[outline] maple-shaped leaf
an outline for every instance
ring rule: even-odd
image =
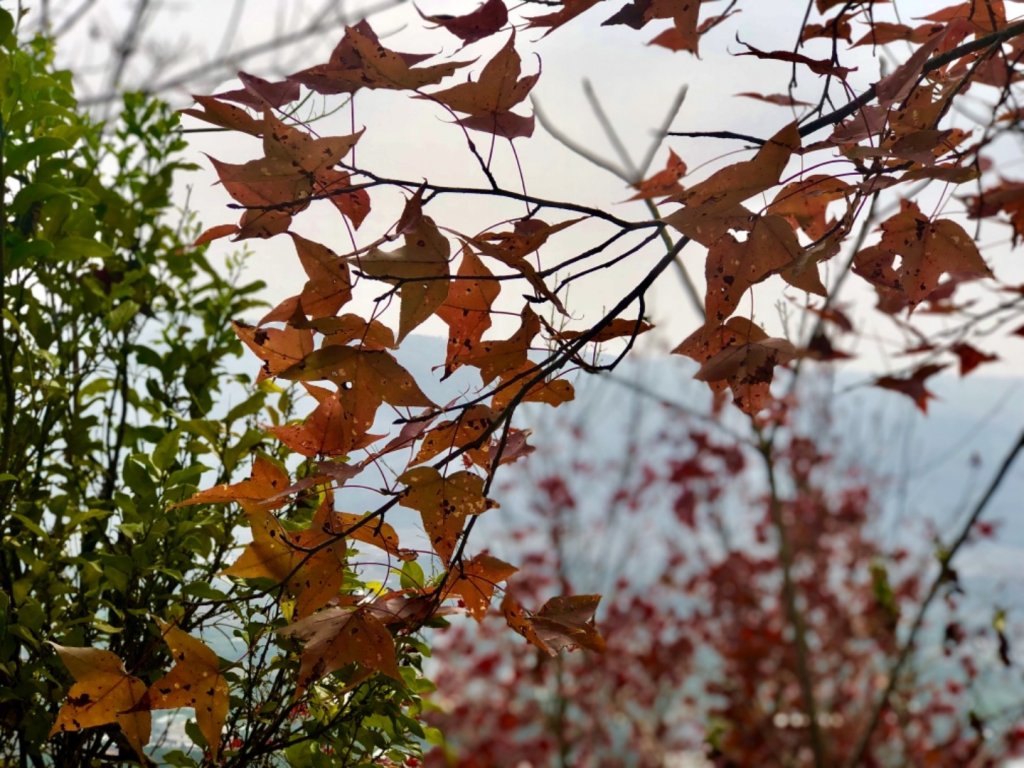
[[[267,109],[279,109],[299,99],[301,95],[299,85],[293,81],[285,80],[272,82],[251,74],[239,71],[237,75],[244,88],[215,94],[213,98],[225,101],[232,101],[260,111]]]
[[[256,136],[262,135],[262,120],[257,120],[244,110],[231,104],[226,104],[213,96],[193,95],[193,99],[201,106],[202,110],[190,108],[180,110],[181,114],[188,115],[217,126]]]
[[[502,0],[486,0],[477,9],[467,14],[459,16],[443,15],[427,15],[417,9],[423,19],[442,27],[468,45],[490,36],[501,30],[508,21],[508,14],[506,6]]]
[[[704,181],[686,190],[678,199],[685,207],[665,217],[664,221],[703,245],[709,247],[732,228],[749,229],[750,213],[740,204],[750,197],[765,191],[776,185],[791,156],[800,146],[800,137],[795,123],[791,123],[766,142],[752,159],[732,165],[720,170]]]
[[[375,248],[368,253],[352,258],[362,272],[398,286],[401,304],[398,343],[429,317],[444,303],[449,291],[449,267],[450,243],[439,231],[433,220],[422,214],[422,188],[406,204],[396,232],[404,237],[405,245],[391,252],[385,252]]]
[[[298,257],[308,278],[301,293],[281,305],[261,320],[261,324],[269,322],[288,322],[297,311],[314,319],[334,316],[342,306],[350,300],[352,295],[351,277],[347,261],[322,244],[305,238],[290,232]]]
[[[288,474],[277,464],[263,454],[255,454],[253,467],[249,478],[234,484],[220,484],[200,492],[185,500],[172,505],[172,508],[208,503],[243,502],[272,506],[280,506],[286,502],[279,497],[288,486],[290,481]],[[269,499],[276,499],[276,502],[268,502]]]
[[[444,588],[443,599],[458,595],[462,600],[469,615],[478,622],[482,622],[498,584],[516,572],[517,568],[484,552],[476,556],[470,560],[453,565],[450,571]]]
[[[931,220],[923,215],[917,205],[911,201],[902,200],[900,211],[881,224],[882,238],[877,247],[877,254],[883,258],[882,263],[892,264],[898,255],[902,261],[896,270],[900,287],[910,304],[917,304],[926,299],[936,288],[942,275],[946,273],[962,273],[979,277],[991,276],[991,272],[985,263],[972,237],[957,223],[949,219]]]
[[[516,369],[511,369],[503,373],[496,388],[491,407],[497,413],[502,412],[514,402],[540,402],[556,407],[575,398],[575,390],[571,383],[563,379],[543,379],[529,386],[530,382],[540,373],[541,368],[528,361]]]
[[[738,306],[743,295],[751,286],[798,262],[806,251],[799,243],[792,229],[785,220],[777,216],[756,217],[753,228],[745,241],[739,241],[731,234],[727,233],[714,242],[708,251],[705,270],[707,285],[705,309],[708,320],[718,322],[725,320]]]
[[[232,324],[233,329],[242,342],[264,362],[256,381],[278,375],[299,363],[312,352],[313,340],[312,333],[307,329],[297,329],[290,326],[283,329],[255,327],[235,320]]]
[[[393,637],[382,622],[367,608],[329,607],[278,631],[282,636],[299,638],[303,644],[295,696],[299,697],[313,683],[325,676],[350,664],[357,664],[364,673],[383,673],[402,684]]]
[[[295,452],[307,457],[322,456],[344,456],[376,439],[366,433],[373,423],[357,419],[355,414],[346,408],[346,394],[344,390],[331,392],[323,390],[324,395],[318,399],[318,405],[305,419],[296,424],[287,424],[268,427],[267,431]]]
[[[782,216],[801,229],[814,240],[819,240],[827,235],[831,227],[826,215],[828,205],[833,201],[844,200],[853,195],[854,191],[850,185],[841,179],[826,175],[811,175],[782,187],[766,210],[767,213]]]
[[[252,540],[234,563],[223,571],[224,575],[242,579],[268,579],[283,586],[287,592],[295,598],[295,616],[307,616],[325,605],[338,594],[343,582],[346,551],[343,539],[326,533],[318,520],[304,531],[293,533],[287,532],[272,512],[263,507],[242,503],[251,528]],[[328,493],[320,514],[324,515],[333,501]]]
[[[507,621],[511,627],[550,655],[554,655],[561,651],[580,647],[599,652],[605,651],[605,643],[594,622],[594,614],[601,599],[601,595],[579,595],[575,596],[557,596],[547,601],[537,613],[531,615],[524,611],[515,599],[507,597],[502,606]]]
[[[640,29],[650,22],[657,19],[673,19],[674,28],[656,38],[650,42],[676,51],[685,49],[697,55],[699,43],[699,26],[700,0],[632,0],[606,21],[602,25],[613,25],[622,24],[635,29]]]
[[[527,355],[532,341],[540,330],[540,320],[528,305],[524,305],[521,315],[520,327],[513,336],[506,340],[483,340],[471,349],[467,349],[459,357],[460,364],[473,366],[478,368],[485,385],[507,372],[521,368],[527,361]]]
[[[928,400],[936,398],[934,394],[925,388],[925,382],[929,378],[947,367],[943,364],[928,364],[920,367],[907,377],[886,376],[876,379],[875,386],[899,392],[911,398],[923,413],[927,413]]]
[[[982,352],[975,347],[965,342],[961,342],[951,347],[951,351],[956,354],[959,360],[959,368],[961,377],[966,375],[982,364],[992,362],[999,360],[997,355]]]
[[[473,238],[471,242],[482,254],[499,260],[522,274],[538,294],[550,301],[563,315],[567,313],[561,301],[548,287],[535,268],[526,257],[535,252],[547,241],[550,236],[578,222],[581,218],[567,220],[551,225],[537,218],[531,217],[516,221],[511,232],[486,232]]]
[[[404,561],[416,558],[416,552],[400,547],[398,534],[393,527],[378,517],[339,512],[331,512],[330,514],[315,518],[314,523],[323,531],[333,536],[344,535],[346,538],[372,545]]]
[[[142,747],[149,742],[151,730],[151,713],[146,709],[136,710],[146,693],[145,682],[127,673],[122,660],[113,652],[100,649],[63,646],[50,642],[76,682],[69,690],[67,699],[61,707],[49,734],[49,738],[58,733],[75,731],[115,723],[119,726],[127,742],[134,750],[143,764],[149,764]]]
[[[182,707],[189,707],[195,710],[197,724],[207,743],[213,760],[217,761],[221,738],[221,732],[229,710],[229,685],[220,670],[220,663],[216,655],[206,644],[173,625],[157,620],[165,641],[170,649],[175,664],[167,674],[152,684],[147,691],[146,698],[151,709],[176,709]]]
[[[705,379],[714,392],[719,393],[727,387],[732,390],[734,403],[748,415],[755,415],[771,402],[770,386],[775,366],[792,356],[792,348],[781,344],[781,340],[771,340],[762,328],[743,317],[733,317],[720,326],[710,322],[687,337],[672,353],[686,355],[701,364]],[[728,374],[719,378],[718,373]]]
[[[461,412],[457,418],[439,423],[424,436],[421,446],[411,464],[420,464],[442,453],[458,449],[482,438],[491,429],[495,416],[490,407],[480,404],[469,407]],[[488,445],[483,443],[465,453],[474,463],[485,468],[489,467]]]
[[[983,190],[979,195],[967,198],[968,214],[971,218],[986,218],[994,215],[999,212],[1003,212],[1007,214],[1014,231],[1013,236],[1013,241],[1015,245],[1024,234],[1024,181],[1001,179],[999,185]]]
[[[665,168],[646,179],[633,185],[637,192],[628,201],[649,199],[679,194],[683,191],[678,182],[686,174],[687,168],[685,162],[671,149]]]
[[[460,471],[444,476],[434,467],[417,467],[402,474],[397,480],[407,486],[399,500],[403,506],[419,511],[432,547],[445,564],[449,563],[457,547],[458,539],[463,530],[467,516],[479,514],[498,505],[483,495],[484,479],[468,471]]]
[[[449,376],[461,365],[463,356],[472,355],[482,339],[484,332],[491,327],[490,309],[500,290],[500,285],[494,278],[493,274],[479,258],[468,244],[463,243],[461,263],[455,279],[450,281],[445,301],[435,312],[449,327],[444,379]]]
[[[324,346],[342,346],[355,342],[360,349],[380,351],[397,347],[394,331],[373,317],[368,320],[354,313],[347,313],[340,316],[309,319],[293,317],[289,322],[295,327],[313,330],[327,337]]]
[[[425,86],[436,84],[470,62],[448,62],[426,67],[415,66],[426,59],[431,58],[433,54],[410,54],[391,51],[384,46],[366,20],[347,28],[343,37],[330,56],[328,62],[291,74],[288,78],[322,94],[354,93],[361,88],[405,90],[417,90]]]
[[[524,100],[539,78],[539,73],[521,77],[521,60],[514,46],[515,36],[514,31],[508,41],[483,68],[478,80],[464,83],[430,94],[429,99],[438,101],[453,110],[467,115],[458,122],[465,127],[492,133],[511,139],[532,134],[533,117],[525,118],[511,112],[512,108]]]

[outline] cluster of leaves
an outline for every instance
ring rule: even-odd
[[[656,407],[656,450],[648,447],[645,429],[620,457],[584,448],[571,456],[542,446],[544,461],[511,472],[507,483],[522,490],[510,546],[524,563],[513,588],[520,600],[537,600],[556,591],[612,587],[601,620],[608,651],[600,656],[573,654],[552,659],[510,639],[498,621],[454,625],[436,646],[435,707],[426,716],[445,736],[445,744],[426,755],[425,766],[615,765],[662,766],[705,756],[715,766],[807,765],[808,729],[794,644],[788,641],[789,622],[780,590],[781,566],[772,533],[772,498],[755,478],[760,461],[756,449],[721,428],[669,406]],[[786,492],[781,511],[791,523],[793,560],[806,631],[813,644],[813,686],[831,755],[853,755],[878,689],[899,652],[900,634],[924,597],[925,582],[920,553],[882,546],[874,534],[880,519],[878,480],[822,451],[834,439],[824,427],[811,440],[793,429],[777,452],[774,470]],[[986,648],[998,648],[994,628],[957,614],[958,583],[951,579],[943,588],[948,610],[891,696],[891,713],[871,736],[860,766],[996,765],[1021,751],[1022,728],[1012,711],[988,701],[984,671],[1009,674],[1010,657],[982,654],[966,640],[987,634]],[[585,420],[578,444],[593,445],[604,424]]]
[[[182,766],[231,755],[237,764],[256,765],[261,755],[289,748],[299,764],[316,764],[304,735],[343,713],[348,727],[336,729],[334,746],[357,757],[379,753],[389,739],[412,743],[401,718],[412,695],[357,691],[346,707],[323,707],[302,719],[282,708],[281,682],[292,677],[290,668],[275,679],[268,665],[271,617],[262,615],[265,605],[230,600],[217,582],[237,543],[239,514],[223,507],[175,506],[212,477],[226,482],[248,469],[250,453],[266,439],[252,417],[264,409],[288,419],[291,399],[264,386],[249,393],[252,377],[231,371],[243,349],[229,321],[256,306],[261,283],[239,284],[240,259],[217,268],[189,243],[197,231],[186,213],[176,225],[169,197],[184,145],[174,114],[162,103],[130,95],[110,131],[86,117],[75,102],[69,72],[55,70],[48,40],[18,41],[13,16],[0,10],[0,156],[2,240],[0,244],[0,509],[0,764],[82,766],[103,762],[147,762],[143,752],[154,728],[151,710],[192,707],[198,724],[165,717],[155,735],[161,758]],[[197,629],[207,639],[223,633],[221,644],[248,652],[229,668],[206,643],[189,633]],[[185,753],[182,727],[200,748]],[[413,691],[419,676],[407,671]]]
[[[876,382],[911,396],[923,410],[929,396],[923,382],[954,354],[965,372],[991,356],[971,344],[983,320],[989,334],[1019,319],[1024,290],[1000,283],[969,232],[941,209],[927,216],[915,201],[925,186],[976,183],[968,213],[1007,222],[1019,236],[1018,186],[986,177],[994,141],[1012,128],[1024,24],[1008,22],[1001,0],[966,3],[937,11],[917,30],[881,22],[875,3],[817,0],[818,23],[802,22],[801,39],[830,43],[831,58],[749,47],[741,54],[793,64],[793,79],[808,72],[825,79],[819,103],[765,137],[730,135],[758,147],[753,156],[693,180],[677,154],[651,179],[635,179],[636,199],[650,215],[633,217],[529,194],[521,165],[510,189],[500,181],[492,163],[501,139],[513,156],[536,127],[524,104],[541,73],[523,74],[524,29],[550,33],[607,2],[570,0],[551,11],[516,19],[501,0],[489,0],[467,16],[424,16],[438,31],[491,54],[429,62],[433,54],[391,51],[365,21],[347,29],[327,61],[271,82],[243,73],[239,89],[197,99],[187,115],[259,143],[257,157],[241,164],[210,160],[241,219],[207,229],[196,242],[276,238],[289,241],[308,279],[300,292],[280,302],[253,326],[237,320],[233,330],[261,361],[260,381],[299,382],[314,404],[307,416],[277,419],[267,433],[288,461],[257,455],[249,480],[217,485],[175,505],[176,511],[217,502],[240,505],[251,530],[251,543],[223,572],[241,582],[227,602],[263,601],[270,619],[259,626],[269,667],[294,673],[289,687],[304,705],[324,708],[320,733],[348,723],[347,710],[368,687],[408,696],[416,662],[404,671],[396,659],[419,648],[415,633],[443,611],[463,607],[478,620],[516,568],[469,544],[476,520],[498,505],[490,497],[496,470],[529,454],[528,434],[512,425],[513,411],[525,401],[559,405],[573,398],[572,384],[556,378],[569,367],[603,370],[587,353],[588,345],[625,336],[627,350],[645,329],[645,296],[685,249],[706,248],[703,323],[674,349],[699,364],[698,376],[766,429],[762,452],[771,459],[788,402],[771,391],[777,369],[841,358],[830,336],[857,329],[835,305],[839,286],[850,274],[877,293],[879,314],[914,340],[898,350],[917,356],[909,371]],[[445,116],[480,186],[387,176],[375,170],[374,126],[355,132],[356,104],[376,97],[372,91],[390,91]],[[597,598],[556,596],[542,606],[525,607],[507,592],[502,603],[507,624],[544,653],[581,645],[598,651],[605,644],[592,623]],[[740,4],[702,20],[703,4],[637,0],[615,10],[604,23],[640,29],[668,20],[672,27],[651,41],[671,50],[697,53],[704,35],[731,22]],[[448,404],[435,403],[397,355],[427,321],[446,325],[448,341],[439,379],[474,369],[481,382]],[[785,517],[773,502],[772,525],[784,555],[781,597],[800,668],[800,693],[818,766],[827,764],[816,708]],[[598,271],[654,254],[649,267],[598,319],[581,329],[566,329],[568,290]],[[806,339],[771,336],[762,319],[738,311],[751,288],[778,279],[804,294],[803,306],[820,319]],[[858,94],[840,57],[856,26],[877,46],[897,41],[913,50],[894,71]],[[348,99],[353,127],[337,135],[296,117],[310,94]],[[351,247],[309,239],[295,229],[321,203],[348,231]],[[975,133],[951,125],[951,110],[965,95],[995,86],[997,95]],[[505,206],[482,227],[430,217],[445,199]],[[419,516],[429,548],[415,551],[398,542],[402,508]],[[545,245],[565,237],[567,229],[593,242],[556,262]],[[912,324],[926,311],[944,313],[949,327],[930,337]],[[403,209],[372,235],[362,236],[381,204]],[[759,94],[772,103],[799,106],[791,94]],[[356,489],[377,493],[375,506],[356,501]],[[482,154],[473,138],[482,132],[492,145]],[[897,201],[897,212],[883,215],[881,201]],[[245,746],[232,759],[253,759]]]

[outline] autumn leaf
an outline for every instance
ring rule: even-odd
[[[830,175],[811,175],[782,187],[766,210],[767,213],[782,216],[801,229],[813,240],[819,240],[828,234],[831,224],[826,215],[829,204],[839,200],[845,200],[853,195],[854,191],[847,182]]]
[[[775,366],[791,358],[795,351],[782,339],[770,339],[763,329],[744,317],[733,317],[720,325],[709,323],[693,333],[674,349],[673,353],[688,356],[701,364],[702,377],[717,394],[727,387],[732,390],[734,403],[748,415],[756,415],[771,402],[770,388]]]
[[[485,66],[477,81],[470,81],[430,94],[427,98],[438,101],[453,110],[467,116],[458,120],[464,127],[496,134],[509,139],[531,135],[533,130],[533,118],[520,116],[511,112],[512,108],[524,100],[539,78],[539,74],[521,77],[521,60],[514,46],[515,36],[514,31],[508,41]]]
[[[193,95],[192,98],[201,106],[202,110],[192,108],[182,109],[181,113],[220,127],[238,131],[255,136],[262,135],[262,122],[253,117],[243,109],[230,104],[225,104],[216,97],[212,96]]]
[[[514,598],[507,597],[502,606],[507,621],[512,628],[521,634],[540,649],[553,656],[562,651],[580,647],[599,652],[605,651],[605,643],[594,622],[594,614],[601,599],[601,595],[578,595],[574,596],[557,596],[547,601],[537,613],[531,615],[525,612]]]
[[[647,179],[633,185],[638,191],[628,201],[649,199],[668,196],[682,193],[682,188],[678,182],[687,173],[687,166],[674,151],[670,150],[669,156],[664,169],[656,173]]]
[[[494,418],[491,408],[485,405],[479,404],[463,410],[456,419],[441,422],[424,436],[420,449],[410,464],[420,464],[442,453],[458,449],[480,439],[491,429]],[[478,465],[484,468],[489,467],[488,445],[485,443],[468,451],[465,455]]]
[[[175,508],[199,504],[233,502],[246,502],[259,505],[279,506],[286,502],[279,495],[289,486],[289,476],[279,465],[264,455],[257,453],[254,458],[253,467],[249,478],[234,484],[220,484],[200,492],[185,500],[171,506]],[[271,499],[276,499],[276,503],[267,503]]]
[[[479,258],[468,244],[463,243],[461,263],[456,278],[449,283],[445,300],[435,313],[449,326],[444,378],[449,376],[463,363],[462,358],[473,355],[485,332],[491,325],[490,310],[501,289],[499,283],[493,279],[493,274]]]
[[[686,0],[682,3],[677,0],[632,0],[607,20],[602,25],[625,25],[635,29],[640,29],[650,22],[659,19],[673,19],[674,28],[650,42],[674,50],[686,50],[698,54],[699,37],[698,26],[701,0]]]
[[[575,391],[573,385],[564,379],[544,377],[539,381],[527,387],[530,382],[540,374],[541,369],[536,365],[528,361],[518,368],[506,371],[501,375],[499,383],[496,387],[491,407],[496,412],[502,412],[514,402],[540,402],[556,407],[575,398]]]
[[[289,80],[285,80],[272,82],[248,73],[240,71],[237,75],[244,88],[216,94],[212,97],[224,101],[232,101],[262,112],[267,109],[279,109],[300,99],[300,89],[298,84]]]
[[[312,352],[312,335],[310,331],[289,326],[283,329],[255,327],[235,320],[231,325],[239,339],[264,362],[256,381],[280,374],[300,363]]]
[[[478,622],[482,622],[498,584],[516,572],[517,568],[488,554],[479,554],[470,560],[453,565],[445,585],[442,600],[456,595],[461,598],[470,616]]]
[[[316,519],[313,526],[333,536],[345,535],[345,538],[372,545],[401,560],[410,560],[416,557],[415,551],[401,548],[395,528],[378,517],[340,512],[332,512]]]
[[[874,271],[892,264],[898,255],[902,261],[896,271],[899,285],[910,304],[917,304],[926,299],[936,288],[942,275],[948,273],[963,273],[979,277],[991,276],[991,272],[985,263],[974,241],[958,223],[948,219],[930,220],[921,213],[917,205],[911,201],[902,200],[901,211],[882,223],[882,238],[875,251],[882,263],[874,265]]]
[[[605,325],[587,341],[591,343],[602,343],[616,338],[627,337],[631,338],[645,333],[655,327],[650,323],[639,319],[615,318]],[[553,337],[560,341],[572,341],[590,332],[584,331],[564,330],[555,333]]]
[[[508,12],[502,0],[486,0],[477,9],[467,14],[459,16],[443,15],[426,15],[417,8],[418,12],[423,19],[442,27],[468,45],[490,36],[501,30],[508,21]]]
[[[795,123],[791,123],[766,142],[752,159],[732,165],[720,170],[704,181],[686,190],[678,199],[685,207],[665,217],[665,222],[708,248],[731,229],[750,229],[752,214],[740,205],[743,201],[776,185],[791,156],[800,147],[800,137]]]
[[[979,350],[975,347],[965,342],[961,342],[952,346],[951,351],[956,354],[959,360],[959,369],[961,377],[966,375],[982,364],[992,362],[999,360],[998,355],[985,353]]]
[[[740,43],[748,49],[735,55],[742,56],[754,56],[760,59],[776,60],[805,66],[813,72],[819,75],[829,75],[845,82],[850,72],[856,71],[856,67],[842,67],[830,60],[812,59],[802,54],[784,50],[764,51],[744,43]]]
[[[385,252],[375,248],[365,255],[351,257],[362,272],[398,286],[401,303],[398,343],[429,317],[444,303],[449,291],[449,266],[450,244],[431,219],[422,214],[422,188],[407,202],[396,234],[404,235],[405,245],[395,251]]]
[[[306,457],[323,456],[344,456],[356,449],[364,447],[375,439],[366,433],[373,421],[361,420],[346,407],[344,391],[326,392],[315,408],[302,422],[267,427],[267,431],[295,452]]]
[[[76,682],[69,690],[67,699],[60,709],[49,734],[51,738],[57,733],[70,732],[115,723],[119,726],[125,738],[144,765],[149,762],[142,749],[149,741],[151,730],[151,714],[147,709],[136,710],[146,693],[146,687],[142,680],[127,673],[121,659],[111,651],[92,648],[69,647],[50,642]]]
[[[315,319],[334,316],[342,306],[352,298],[351,278],[347,261],[325,246],[292,233],[288,233],[292,238],[297,254],[308,279],[301,293],[296,296],[286,300],[261,320],[261,325],[270,322],[289,322],[298,311]]]
[[[325,605],[338,594],[344,579],[344,569],[346,554],[344,540],[325,531],[319,519],[304,531],[292,533],[285,530],[274,514],[265,508],[246,503],[242,505],[251,528],[252,539],[237,560],[223,571],[224,575],[242,579],[268,579],[283,586],[287,593],[295,597],[295,616],[307,616]],[[333,502],[333,497],[329,493],[321,506],[321,521]]]
[[[478,368],[485,385],[509,371],[521,368],[527,361],[527,355],[532,341],[540,330],[539,319],[529,306],[523,306],[520,328],[508,340],[484,340],[459,356],[460,364],[473,366]]]
[[[927,379],[944,369],[947,365],[939,364],[928,364],[920,367],[907,377],[886,376],[876,379],[875,386],[898,392],[911,398],[922,413],[926,414],[928,401],[935,398],[934,394],[925,388],[925,383]]]
[[[764,94],[753,92],[742,92],[735,94],[735,96],[757,100],[782,106],[810,106],[809,103],[795,99],[791,96],[787,94]]]
[[[400,502],[403,506],[419,511],[432,547],[445,564],[449,563],[456,549],[458,540],[463,530],[467,516],[480,514],[498,505],[483,495],[484,479],[470,472],[460,471],[444,476],[434,467],[418,467],[407,471],[398,478],[399,482],[407,486],[400,497]]]
[[[470,62],[448,62],[426,67],[415,66],[426,59],[431,58],[431,54],[411,54],[395,52],[385,48],[366,20],[347,28],[344,36],[332,53],[327,63],[309,68],[289,75],[288,79],[301,84],[320,94],[354,93],[361,88],[405,90],[415,90],[438,83]]]
[[[560,9],[546,14],[526,18],[528,28],[547,28],[546,35],[577,17],[600,2],[602,0],[562,0]]]
[[[385,674],[401,684],[402,679],[397,662],[394,640],[387,628],[367,608],[329,607],[278,631],[281,636],[299,638],[303,645],[295,694],[297,699],[313,683],[325,676],[350,664],[357,664],[364,672]]]
[[[721,322],[734,312],[748,288],[789,267],[797,265],[807,255],[787,222],[779,216],[763,216],[755,219],[754,225],[746,240],[741,242],[728,233],[717,239],[708,252],[705,269],[707,288],[705,303],[706,316],[711,321]],[[809,286],[817,293],[824,294],[824,287]]]
[[[189,707],[195,710],[197,724],[207,743],[213,760],[216,761],[219,753],[222,729],[229,710],[229,685],[220,670],[220,663],[215,653],[205,644],[174,625],[157,620],[165,641],[170,649],[175,664],[167,674],[152,684],[145,694],[151,709],[176,709],[182,707]]]

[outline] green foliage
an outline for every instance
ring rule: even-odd
[[[46,642],[107,648],[122,657],[129,672],[149,684],[165,673],[170,663],[153,618],[177,622],[184,630],[233,633],[263,671],[257,676],[246,659],[226,670],[233,698],[248,705],[232,715],[224,744],[237,754],[243,737],[254,765],[273,741],[292,765],[323,765],[330,761],[297,730],[288,741],[292,720],[275,668],[290,682],[295,670],[273,650],[275,618],[261,616],[258,604],[225,600],[231,586],[217,576],[236,549],[236,511],[222,505],[172,507],[204,485],[247,475],[261,436],[254,421],[276,390],[249,387],[250,378],[231,369],[241,349],[229,320],[255,307],[259,283],[240,284],[241,258],[230,260],[225,275],[189,244],[197,232],[188,213],[175,213],[169,201],[173,176],[188,167],[178,159],[184,146],[175,115],[160,101],[129,94],[116,125],[104,126],[89,119],[76,103],[69,73],[54,70],[52,45],[45,39],[18,41],[12,15],[0,10],[0,218],[4,226],[0,255],[0,511],[0,765],[88,765],[139,759],[113,725],[48,736],[71,679]],[[336,733],[327,742],[350,750],[355,737],[379,752],[417,727],[399,705],[412,695],[391,685],[388,697],[367,688],[343,707],[323,694],[324,711],[310,720],[309,733],[336,725],[337,711],[363,707],[374,721],[354,722],[358,735]],[[198,765],[201,754],[193,749],[164,755],[170,765]],[[282,395],[273,416],[288,419],[289,401]],[[200,746],[206,743],[193,722],[185,730]],[[410,683],[420,677],[409,667]]]

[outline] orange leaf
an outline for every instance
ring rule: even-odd
[[[892,264],[897,256],[902,258],[897,272],[900,287],[911,304],[917,304],[926,299],[936,288],[942,275],[946,273],[964,273],[980,277],[992,276],[972,237],[966,233],[960,225],[948,219],[930,220],[922,214],[915,203],[903,199],[900,212],[881,224],[883,235],[877,248],[885,263]]]
[[[449,563],[456,549],[458,540],[463,530],[467,516],[479,514],[498,505],[483,495],[484,480],[479,476],[462,470],[445,477],[434,467],[417,467],[402,474],[397,480],[407,486],[401,497],[400,503],[404,506],[419,511],[433,548],[445,564]]]
[[[297,698],[315,681],[350,664],[356,664],[367,672],[386,674],[401,683],[402,679],[398,666],[394,639],[383,624],[365,608],[329,607],[278,631],[282,636],[299,638],[303,643],[296,693]]]
[[[791,123],[766,142],[751,160],[738,163],[720,170],[704,181],[687,190],[679,199],[686,206],[664,218],[666,222],[708,248],[731,228],[749,229],[749,224],[742,224],[750,218],[750,213],[740,205],[743,201],[776,185],[792,154],[800,145],[800,137],[795,123]]]
[[[435,312],[449,327],[444,379],[462,365],[462,357],[471,354],[482,339],[483,333],[491,326],[490,309],[500,290],[500,284],[493,279],[493,274],[465,242],[462,249],[462,259],[456,279],[450,282],[446,299]]]
[[[420,464],[440,454],[455,450],[481,438],[491,427],[494,417],[492,410],[487,405],[478,404],[465,410],[455,419],[442,422],[426,434],[419,450],[411,464]],[[487,442],[465,453],[468,457],[481,467],[487,468],[489,464]]]
[[[665,168],[647,179],[633,185],[638,192],[627,200],[636,200],[649,199],[682,193],[682,188],[678,182],[686,174],[687,166],[674,151],[671,149]]]
[[[127,673],[121,659],[110,651],[91,648],[67,647],[50,642],[76,682],[69,690],[67,700],[61,707],[56,720],[49,733],[50,738],[57,733],[75,731],[115,723],[120,727],[126,739],[144,764],[148,762],[142,749],[148,743],[151,731],[151,713],[146,709],[135,711],[146,693],[146,687],[142,680]]]
[[[272,376],[276,376],[300,363],[312,350],[312,335],[310,331],[287,327],[283,329],[254,327],[238,321],[233,321],[232,327],[243,343],[247,346],[264,362],[257,379],[259,381]]]
[[[449,266],[450,244],[431,219],[422,214],[422,188],[407,202],[399,224],[398,233],[404,235],[405,245],[391,252],[385,252],[375,248],[368,253],[353,258],[361,271],[398,286],[401,301],[398,343],[429,317],[444,303],[449,291]]]
[[[272,499],[276,499],[289,486],[289,477],[287,473],[263,454],[256,454],[249,479],[233,484],[221,484],[196,494],[184,501],[173,504],[172,508],[209,503],[220,503],[237,501],[255,504],[263,504]],[[280,506],[285,500],[279,500],[271,506]]]
[[[507,371],[503,374],[492,401],[492,408],[497,412],[503,411],[517,398],[522,402],[542,402],[556,407],[575,398],[575,390],[571,383],[562,379],[543,380],[531,386],[525,394],[521,394],[527,383],[540,372],[540,368],[527,360],[520,368]]]
[[[469,365],[479,368],[484,385],[488,384],[497,377],[522,366],[527,362],[527,355],[531,342],[540,330],[540,323],[536,314],[527,305],[522,309],[520,329],[508,340],[483,340],[458,356],[459,365]]]
[[[592,338],[588,339],[588,343],[601,343],[616,338],[637,336],[651,330],[654,326],[650,323],[639,319],[635,320],[616,318],[604,326]],[[570,341],[578,338],[588,332],[567,330],[555,333],[553,337],[560,341]]]
[[[516,567],[487,554],[479,554],[470,560],[453,566],[449,574],[449,579],[445,585],[443,598],[448,598],[454,595],[460,596],[470,616],[478,622],[483,620],[498,583],[505,580],[517,571]]]
[[[156,620],[176,663],[169,672],[150,686],[146,693],[151,709],[175,709],[181,707],[195,708],[197,724],[209,747],[213,761],[217,760],[221,738],[221,732],[229,710],[229,689],[227,681],[220,671],[220,663],[216,655],[207,645],[175,626]]]

